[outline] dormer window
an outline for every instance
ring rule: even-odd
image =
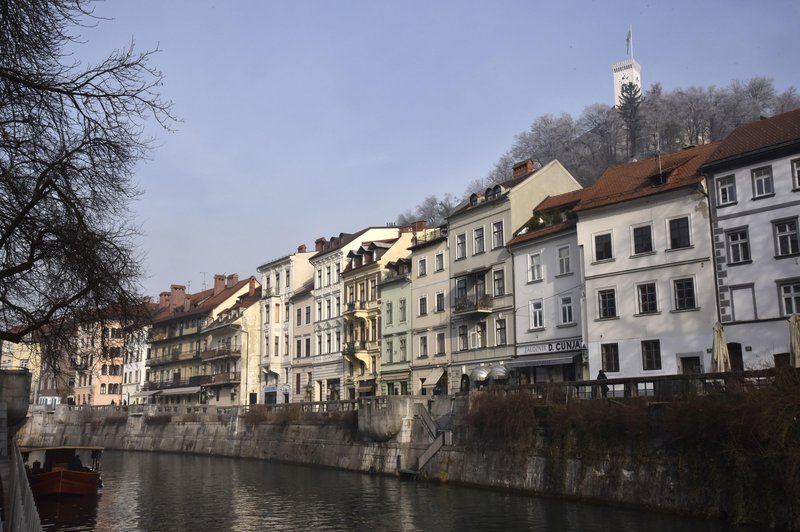
[[[475,193],[473,193],[470,197],[469,201],[470,205],[470,206],[474,206],[478,204],[478,195]]]

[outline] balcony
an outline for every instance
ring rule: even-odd
[[[486,294],[483,294],[478,296],[469,296],[456,298],[454,307],[453,314],[458,315],[481,314],[488,314],[492,312],[492,297]]]
[[[367,341],[354,341],[352,342],[346,342],[343,347],[342,351],[344,355],[349,356],[354,356],[358,353],[367,350]]]
[[[202,385],[211,383],[212,376],[208,375],[201,375],[197,376],[194,376],[187,379],[174,379],[165,381],[145,382],[143,386],[143,391],[151,391],[168,389]]]
[[[201,353],[201,357],[204,362],[210,360],[228,357],[234,358],[241,357],[241,346],[234,346],[232,347],[223,347],[207,350]]]
[[[227,372],[215,374],[210,376],[212,378],[208,384],[210,386],[220,386],[230,384],[239,384],[241,376],[240,372]]]
[[[279,293],[279,289],[269,286],[262,286],[262,299],[266,299],[272,297],[276,297],[280,295]]]

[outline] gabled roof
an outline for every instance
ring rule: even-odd
[[[763,150],[779,148],[788,144],[800,142],[800,108],[795,110],[739,126],[725,138],[707,160],[705,166],[715,165],[730,159],[752,154]]]
[[[580,211],[619,203],[693,185],[703,180],[699,168],[720,144],[716,142],[700,146],[688,148],[674,153],[608,168],[591,188],[587,189],[587,193],[574,209]]]
[[[570,211],[589,193],[590,189],[579,189],[577,190],[545,198],[539,205],[534,208],[532,218],[517,231],[516,236],[507,244],[511,246],[515,245],[572,229],[576,226],[576,220],[573,216],[551,225],[541,226],[539,221],[542,213],[555,210]]]

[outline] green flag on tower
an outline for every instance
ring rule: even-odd
[[[628,31],[626,39],[627,54],[630,58],[632,55],[632,26],[631,26]]]

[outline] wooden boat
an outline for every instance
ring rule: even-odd
[[[77,446],[59,446],[57,447],[21,447],[20,450],[27,473],[31,491],[35,497],[54,495],[88,495],[97,494],[102,485],[100,474],[100,459],[103,451],[103,447]]]

